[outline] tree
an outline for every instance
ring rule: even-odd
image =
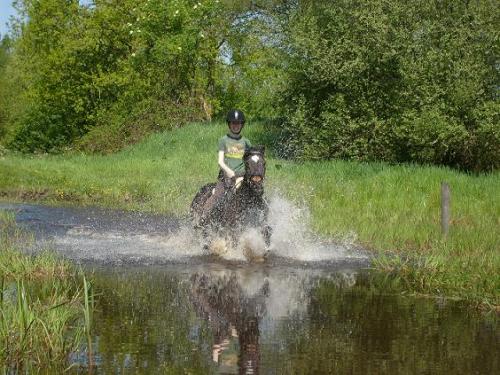
[[[411,161],[442,164],[463,168],[481,170],[499,167],[500,132],[493,124],[499,120],[498,85],[498,13],[491,1],[463,2],[446,1],[434,2],[416,2],[373,0],[362,3],[347,1],[324,2],[300,1],[291,21],[288,36],[291,61],[288,87],[283,98],[284,127],[292,139],[290,153],[301,158],[329,158],[336,157],[363,160]]]
[[[9,36],[7,35],[0,37],[0,140],[5,134],[8,121],[8,104],[9,92],[7,74],[7,68],[9,61],[11,53],[11,41]]]
[[[17,120],[11,146],[26,151],[45,151],[58,150],[71,144],[96,128],[103,128],[117,136],[137,133],[141,136],[157,127],[159,114],[149,113],[157,108],[169,114],[179,114],[168,123],[202,117],[202,107],[196,102],[200,97],[204,100],[214,69],[209,69],[217,55],[217,46],[210,31],[219,20],[216,16],[219,6],[218,1],[206,1],[201,3],[185,0],[170,2],[155,0],[139,3],[135,1],[97,0],[90,6],[81,6],[77,0],[25,0],[16,2],[20,13],[24,15],[19,21],[19,36],[14,47],[19,61],[24,62],[18,66],[26,92],[21,99],[27,108]],[[103,132],[97,131],[96,139],[102,138]]]

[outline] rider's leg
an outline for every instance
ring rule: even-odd
[[[202,221],[207,219],[207,218],[212,212],[218,203],[222,200],[226,190],[224,180],[219,180],[213,191],[212,195],[205,201],[203,209],[203,213],[201,216]]]

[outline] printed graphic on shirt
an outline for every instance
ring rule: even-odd
[[[242,159],[244,155],[245,148],[245,144],[237,143],[233,144],[231,144],[227,145],[227,151],[225,154],[226,157],[233,158],[238,158]]]

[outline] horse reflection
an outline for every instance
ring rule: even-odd
[[[259,323],[265,312],[266,307],[265,300],[269,293],[269,284],[267,280],[263,282],[259,289],[254,293],[250,294],[244,291],[234,271],[231,275],[193,274],[191,286],[193,303],[199,315],[207,321],[214,335],[214,344],[212,348],[212,359],[221,367],[225,367],[224,372],[233,369],[237,366],[239,374],[258,374],[260,357],[259,338]]]

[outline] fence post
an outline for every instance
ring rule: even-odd
[[[441,187],[441,224],[442,234],[447,238],[449,230],[450,214],[450,188],[447,182],[442,182]]]

